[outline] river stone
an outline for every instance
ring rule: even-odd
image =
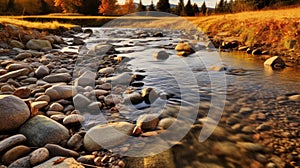
[[[124,94],[124,101],[125,103],[134,104],[138,104],[142,102],[143,102],[143,98],[140,93],[134,92],[135,93],[128,94]]]
[[[121,144],[127,140],[131,134],[134,127],[134,125],[130,123],[126,122],[117,122],[115,123],[110,123],[93,127],[85,134],[84,139],[84,146],[86,150],[91,151],[101,150],[103,148],[108,148],[116,146]]]
[[[291,95],[293,96],[289,96],[288,99],[292,101],[300,101],[300,95]]]
[[[10,43],[10,45],[14,48],[26,49],[25,48],[25,47],[23,43],[19,41],[15,40],[11,40]]]
[[[81,156],[76,160],[79,162],[87,164],[94,164],[95,155],[83,155],[85,156]]]
[[[42,95],[38,97],[34,100],[37,101],[47,101],[49,104],[50,100],[50,97],[47,95]]]
[[[33,39],[29,40],[26,44],[26,48],[34,50],[38,50],[38,51],[44,48],[47,48],[52,49],[52,47],[51,43],[47,40],[40,40],[36,39]]]
[[[74,86],[83,86],[81,87],[88,86],[94,86],[96,75],[96,73],[89,71],[84,72],[80,77],[78,77],[74,82]]]
[[[78,150],[83,144],[83,137],[79,134],[77,133],[75,134],[68,140],[67,145],[68,147],[74,150]]]
[[[17,55],[14,57],[14,60],[20,60],[18,61],[23,60],[27,58],[31,58],[32,56],[32,54],[30,53],[21,53]]]
[[[254,152],[258,152],[263,150],[263,148],[260,144],[256,143],[246,142],[237,142],[237,146],[241,148],[247,149],[249,151]]]
[[[49,68],[43,65],[39,66],[35,71],[35,75],[37,78],[41,78],[47,76],[45,75],[49,75],[50,72]]]
[[[73,88],[72,86],[64,85],[55,85],[51,87],[46,90],[45,93],[47,95],[52,99],[50,100],[65,99],[72,97],[75,93],[74,91],[73,93]]]
[[[0,153],[8,149],[13,146],[15,146],[15,145],[26,141],[27,140],[25,136],[21,134],[16,134],[18,135],[14,135],[5,139],[1,141],[0,142]]]
[[[136,124],[142,128],[142,130],[154,130],[156,127],[159,121],[158,116],[157,114],[144,114],[140,116],[139,116],[136,122],[138,123]]]
[[[172,124],[176,122],[176,118],[170,117],[166,118],[164,118],[159,121],[158,126],[159,127],[163,128],[164,129],[168,129]]]
[[[45,161],[49,158],[49,152],[47,148],[43,147],[41,148],[40,148],[32,152],[29,156],[30,163],[33,167],[34,166]]]
[[[194,51],[192,47],[189,43],[185,42],[181,42],[177,44],[175,48],[176,51],[185,51],[193,53]]]
[[[27,68],[23,68],[21,69],[9,72],[5,74],[0,76],[0,82],[4,82],[11,78],[15,78],[21,76],[25,76],[29,74],[30,72],[31,71]]]
[[[77,114],[72,114],[67,116],[63,119],[63,123],[64,125],[71,124],[80,123],[84,121],[85,119],[85,117],[81,115]]]
[[[119,75],[107,78],[105,78],[101,79],[105,81],[103,82],[110,82],[114,85],[122,84],[127,85],[129,85],[133,80],[132,75],[129,74],[131,73],[121,73],[123,74],[119,74]]]
[[[48,102],[46,101],[35,101],[37,102],[32,102],[31,105],[31,109],[35,109],[38,110],[43,108],[48,105]]]
[[[43,163],[32,168],[84,168],[84,166],[83,166],[79,163],[73,158],[58,157],[54,157]],[[61,160],[63,161],[56,163],[58,164],[52,164],[58,161]]]
[[[89,55],[93,55],[102,56],[102,55],[107,53],[112,47],[112,45],[110,44],[98,44],[96,45],[89,50],[87,54]]]
[[[105,67],[107,68],[103,68],[98,71],[99,74],[110,74],[114,73],[114,68],[110,67]]]
[[[33,69],[31,65],[24,63],[15,63],[11,64],[7,66],[6,67],[7,70],[9,71],[13,71],[21,69],[26,68],[30,70],[32,70]]]
[[[81,108],[79,109],[84,108],[85,108],[91,103],[90,99],[89,99],[83,95],[82,94],[78,94],[74,96],[73,99],[73,103],[76,108]]]
[[[13,86],[9,85],[3,85],[1,88],[1,92],[14,92],[15,90],[15,88]]]
[[[278,56],[274,56],[268,59],[264,62],[264,65],[269,66],[271,66],[273,68],[282,68],[286,66],[284,61],[279,57]]]
[[[14,95],[20,98],[24,99],[29,98],[30,95],[32,90],[30,88],[26,87],[19,87],[21,88],[17,88],[14,92],[13,95]]]
[[[7,151],[2,157],[2,162],[6,165],[8,165],[12,163],[16,160],[20,158],[25,156],[30,153],[31,149],[29,147],[22,145],[18,146],[17,146]]]
[[[69,138],[69,130],[59,123],[47,117],[40,115],[38,115],[33,117],[24,124],[20,129],[20,133],[24,134],[27,138],[27,143],[32,146],[39,147],[43,146],[48,143],[60,144],[64,144],[66,143],[68,138]]]
[[[61,147],[61,146],[54,144],[48,144],[44,146],[46,147],[44,148],[47,148],[51,156],[59,156],[74,157],[79,157],[79,154],[75,151]]]
[[[71,81],[72,79],[71,75],[68,73],[58,73],[56,74],[51,74],[44,77],[43,80],[50,83],[66,82],[67,83]]]
[[[11,164],[7,167],[9,168],[31,168],[30,162],[29,160],[29,156],[28,156],[21,158],[15,161]]]
[[[51,111],[59,111],[59,112],[63,111],[64,107],[60,104],[56,102],[52,104],[51,104],[48,110]]]
[[[154,58],[158,60],[165,60],[169,58],[169,54],[165,51],[158,51],[160,52],[156,52],[154,55]]]
[[[21,99],[15,96],[11,95],[0,95],[0,132],[4,131],[8,131],[13,130],[17,128],[23,124],[30,116],[30,111],[28,107],[25,102]]]
[[[122,98],[118,95],[111,94],[109,95],[105,97],[104,96],[104,101],[107,106],[113,106],[120,103],[122,100]]]
[[[151,103],[155,102],[155,101],[159,96],[156,91],[152,88],[144,88],[141,93],[141,95],[144,99],[147,104],[151,104]]]

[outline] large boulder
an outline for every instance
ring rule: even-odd
[[[38,115],[33,117],[24,124],[20,129],[20,133],[21,133],[27,137],[27,142],[30,146],[41,147],[49,143],[58,144],[66,144],[67,141],[70,135],[68,129],[59,123],[47,117],[40,115]]]
[[[30,111],[28,107],[25,102],[21,99],[15,96],[11,95],[0,95],[0,132],[4,131],[8,131],[13,130],[17,128],[23,124],[30,116]]]
[[[265,61],[264,64],[266,66],[271,66],[273,68],[284,68],[286,66],[284,61],[279,57],[278,56],[274,56],[270,58]]]
[[[84,147],[89,151],[94,151],[99,150],[103,148],[108,148],[116,146],[121,144],[127,140],[131,134],[133,130],[134,126],[133,124],[126,122],[118,122],[116,123],[112,123],[101,125],[96,126],[90,129],[86,134],[84,138]]]
[[[51,43],[47,40],[32,39],[30,40],[26,43],[26,48],[34,50],[38,50],[38,51],[44,48],[47,48],[52,49],[52,47]]]

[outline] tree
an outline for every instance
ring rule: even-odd
[[[166,12],[170,12],[170,5],[169,0],[160,0],[157,2],[156,9],[157,11]]]
[[[124,5],[122,5],[122,12],[120,13],[125,14],[127,14],[134,13],[136,9],[136,7],[133,1],[134,0],[126,0]]]
[[[142,3],[142,0],[140,0],[139,3],[138,7],[137,8],[137,12],[147,11],[146,10],[146,5],[145,7]]]
[[[81,7],[80,5],[79,12],[80,13],[87,15],[97,15],[98,13],[98,9],[101,4],[101,1],[99,0],[84,0],[84,4],[83,2]]]
[[[186,14],[185,6],[184,5],[184,1],[183,0],[179,0],[178,5],[177,5],[175,10],[175,14],[181,16],[185,16]]]
[[[204,1],[201,6],[200,8],[200,12],[202,15],[206,15],[206,13],[207,9],[205,1]]]
[[[117,13],[117,9],[118,11],[119,6],[117,2],[117,0],[104,0],[100,1],[103,3],[99,6],[99,13],[103,14],[104,15],[116,15]]]
[[[193,6],[193,10],[195,14],[195,15],[199,15],[200,11],[199,12],[199,7],[198,6],[195,2]]]
[[[155,6],[154,8],[153,0],[151,2],[151,3],[148,8],[148,11],[155,11]]]
[[[55,3],[54,6],[59,7],[61,7],[64,13],[75,13],[79,12],[79,8],[83,5],[83,0],[54,0]]]
[[[12,11],[14,8],[14,0],[9,0],[6,7],[5,12]]]
[[[191,1],[189,0],[188,1],[185,7],[187,16],[195,16],[194,9],[193,11],[193,6],[191,5]]]

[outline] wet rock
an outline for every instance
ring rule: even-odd
[[[159,127],[164,129],[168,129],[176,120],[176,118],[168,117],[169,118],[164,118],[159,121],[158,126]]]
[[[94,86],[95,83],[96,73],[89,71],[84,72],[80,77],[78,77],[74,82],[74,86],[83,86],[81,87],[88,86]]]
[[[51,98],[51,100],[65,99],[70,98],[75,94],[75,90],[73,93],[73,88],[72,86],[62,85],[55,85],[51,87],[46,90],[45,93],[47,95]]]
[[[105,67],[107,68],[103,68],[98,71],[99,74],[106,74],[106,75],[114,73],[115,69],[114,71],[114,68],[110,67]]]
[[[66,82],[67,83],[71,81],[72,79],[71,75],[68,73],[59,73],[57,74],[51,74],[44,77],[43,80],[50,83]]]
[[[101,56],[105,54],[111,50],[113,46],[110,44],[98,44],[96,45],[88,51],[88,55],[94,55]]]
[[[76,160],[79,162],[87,164],[94,164],[95,155],[83,155],[85,156],[81,156]]]
[[[78,150],[83,144],[83,137],[79,134],[77,133],[72,136],[71,137],[68,141],[67,144],[68,147],[74,150]]]
[[[29,74],[30,70],[27,68],[23,68],[21,69],[9,72],[5,74],[0,76],[0,82],[4,82],[11,78],[15,78],[21,76],[25,76]]]
[[[84,166],[83,166],[79,163],[73,158],[58,157],[54,157],[43,163],[32,168],[51,168],[49,167],[54,168],[84,168]],[[57,164],[52,164],[55,163],[56,163],[57,161]]]
[[[97,90],[93,90],[91,93],[97,97],[101,96],[105,96],[105,95],[109,94],[109,91],[100,89],[95,89]]]
[[[129,104],[138,104],[142,102],[143,102],[143,98],[140,93],[135,92],[130,94],[125,94],[124,97],[124,103]]]
[[[27,58],[31,58],[32,56],[32,54],[30,53],[21,53],[17,55],[14,57],[14,60],[23,60]]]
[[[9,168],[31,168],[30,162],[29,160],[29,156],[28,156],[21,158],[15,161],[11,164],[7,167]]]
[[[67,149],[55,144],[48,144],[44,146],[46,147],[44,148],[47,148],[51,156],[60,156],[73,157],[77,157],[80,155],[77,152],[69,149]]]
[[[49,153],[48,149],[44,147],[37,149],[30,154],[29,156],[29,160],[31,165],[34,166],[43,162],[47,160],[49,157],[50,156]]]
[[[292,101],[300,101],[300,95],[291,95],[293,96],[289,96],[288,99]]]
[[[38,78],[42,78],[48,75],[49,75],[50,71],[49,68],[43,65],[41,66],[39,66],[35,71],[35,76]]]
[[[153,37],[163,37],[164,36],[162,32],[157,32],[153,34]]]
[[[16,134],[18,135],[14,135],[7,138],[1,141],[0,142],[0,152],[1,152],[5,151],[11,147],[26,141],[27,139],[24,135],[20,134]]]
[[[101,125],[96,126],[92,128],[85,134],[84,139],[84,146],[86,150],[91,151],[99,150],[103,148],[108,148],[119,145],[126,141],[131,133],[134,127],[134,125],[130,123],[126,122],[115,122],[117,123],[112,123]]]
[[[262,54],[262,50],[258,48],[256,49],[254,49],[251,54],[255,56],[257,55],[261,55]]]
[[[44,146],[44,145],[49,143],[60,144],[64,144],[66,143],[68,138],[69,138],[69,131],[64,126],[57,122],[53,120],[41,115],[38,115],[33,117],[29,120],[23,125],[22,125],[20,129],[20,133],[24,134],[27,138],[27,143],[32,146],[39,147]]]
[[[153,103],[159,96],[156,91],[152,88],[146,88],[142,90],[141,95],[144,99],[145,102],[149,104]]]
[[[126,85],[126,84],[128,85],[133,81],[132,76],[128,73],[121,73],[123,74],[119,74],[119,75],[107,78],[103,78],[103,82],[110,82],[114,85],[122,84]]]
[[[223,71],[227,71],[228,69],[228,67],[224,66],[214,66],[208,69],[214,71],[219,71],[219,72]]]
[[[169,54],[165,51],[158,51],[160,52],[156,52],[154,55],[154,58],[158,60],[165,60],[169,58]]]
[[[8,165],[12,163],[18,159],[24,156],[25,156],[30,153],[31,149],[29,147],[22,145],[18,146],[17,146],[7,151],[2,157],[2,162],[6,165]]]
[[[181,42],[177,44],[175,48],[175,50],[179,52],[180,56],[187,56],[195,52],[190,44],[186,42]]]
[[[28,107],[24,101],[17,97],[12,95],[0,95],[0,124],[0,132],[4,131],[8,131],[13,130],[17,128],[23,124],[30,116],[30,111]]]
[[[80,123],[84,121],[85,119],[85,117],[81,115],[77,114],[73,114],[66,116],[63,120],[63,124],[68,125],[66,124],[71,124]]]
[[[54,103],[50,105],[49,110],[50,111],[59,111],[59,112],[63,111],[64,107],[60,104],[58,103]]]
[[[267,131],[271,129],[272,128],[271,125],[264,123],[262,124],[261,124],[258,126],[256,128],[257,131]]]
[[[122,98],[121,97],[117,95],[111,95],[113,94],[106,96],[104,99],[105,104],[108,106],[113,106],[120,103],[122,100]]]
[[[29,40],[26,44],[26,48],[39,51],[40,50],[44,49],[45,48],[52,49],[52,47],[51,43],[47,40],[40,40],[36,39],[33,39]]]
[[[286,66],[284,61],[279,57],[278,56],[274,56],[268,59],[264,62],[264,65],[268,66],[272,66],[271,67],[276,69],[277,68],[284,68]]]
[[[26,49],[25,48],[25,47],[23,43],[19,41],[15,40],[11,40],[10,43],[10,45],[14,48]]]
[[[104,84],[99,85],[98,84],[97,89],[110,90],[112,89],[112,84],[108,83],[104,83]]]
[[[74,96],[73,99],[73,103],[76,108],[82,109],[87,107],[91,102],[91,100],[86,97],[85,96],[81,94],[78,94]]]
[[[137,126],[139,126],[143,129],[141,130],[154,130],[156,127],[159,121],[158,116],[157,114],[144,114],[140,116],[139,116],[137,120]]]
[[[75,37],[73,40],[72,46],[73,45],[83,45],[86,43],[80,38]]]
[[[30,88],[26,87],[19,87],[21,88],[17,88],[14,92],[13,95],[14,95],[20,98],[24,99],[29,98],[30,95],[32,90]]]

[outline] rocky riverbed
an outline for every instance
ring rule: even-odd
[[[56,35],[21,28],[11,25],[1,25],[2,38],[0,53],[1,58],[0,81],[1,92],[0,99],[0,167],[110,167],[115,168],[132,167],[136,168],[211,167],[246,167],[258,168],[263,167],[273,168],[280,167],[299,167],[300,157],[299,130],[300,94],[294,91],[300,87],[291,88],[285,94],[278,89],[271,92],[250,84],[244,86],[235,84],[234,81],[245,80],[252,74],[251,70],[225,66],[214,65],[208,70],[198,64],[192,59],[202,52],[206,54],[215,53],[209,44],[199,44],[187,39],[180,41],[181,31],[141,29],[112,29],[96,30],[88,29],[82,30],[79,26]],[[222,118],[210,137],[203,142],[199,142],[199,135],[204,126],[214,127],[215,119],[207,117],[214,94],[227,94]],[[226,90],[212,91],[207,77],[209,71],[217,75],[226,75],[228,81]],[[196,86],[192,83],[179,83],[183,80],[189,82],[182,68],[179,61],[185,59],[191,66],[191,71],[196,77]],[[167,74],[174,71],[161,68],[165,65],[177,69],[176,73],[183,74],[175,81]],[[185,133],[182,139],[177,138],[182,132]],[[158,72],[158,67],[169,73]],[[192,91],[180,93],[179,89]],[[148,57],[142,55],[148,53]]]

